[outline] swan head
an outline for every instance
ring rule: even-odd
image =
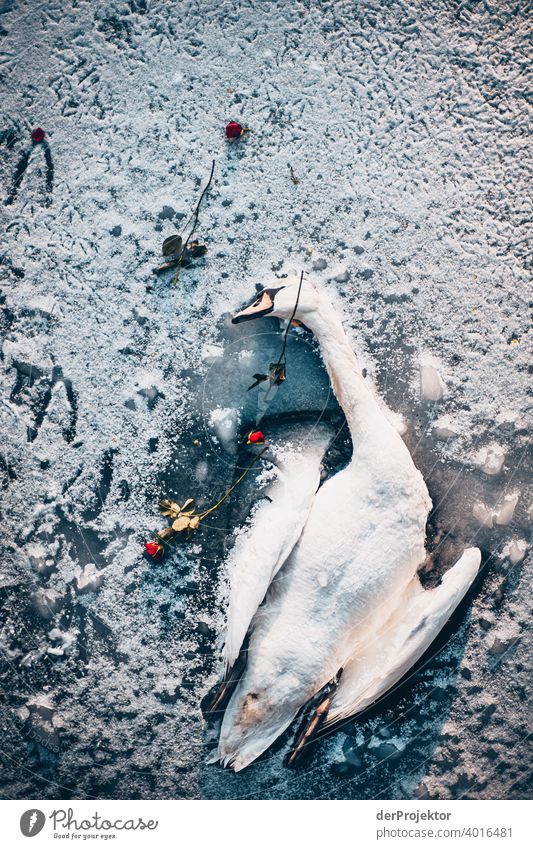
[[[269,315],[275,317],[288,320],[293,317],[305,324],[310,315],[318,310],[319,299],[317,291],[314,287],[304,276],[299,296],[300,275],[285,279],[274,281],[271,285],[259,291],[251,302],[233,316],[232,321],[235,324]]]
[[[219,738],[218,758],[224,766],[228,766],[237,772],[249,765],[264,752],[291,723],[309,694],[302,695],[302,685],[292,673],[281,674],[272,668],[271,672],[263,668],[262,675],[246,676],[246,682],[241,681],[231,699],[225,713]]]

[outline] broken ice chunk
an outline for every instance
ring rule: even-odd
[[[61,606],[61,597],[56,591],[50,588],[40,589],[32,594],[31,599],[33,605],[39,614],[46,619],[51,619]]]
[[[474,516],[480,523],[482,525],[491,529],[493,526],[494,513],[492,509],[481,503],[475,503],[472,511]]]
[[[519,492],[511,494],[506,494],[501,502],[495,508],[491,508],[484,504],[477,502],[473,508],[473,516],[483,525],[489,528],[493,528],[494,524],[503,526],[510,523],[520,496]]]
[[[484,473],[491,476],[499,475],[505,459],[505,453],[501,446],[494,443],[483,447],[478,453],[476,459],[477,464]]]
[[[420,389],[422,398],[431,401],[438,401],[443,397],[445,390],[445,385],[436,367],[428,361],[420,362]]]
[[[143,388],[138,390],[138,394],[146,398],[149,404],[154,404],[160,394],[158,388],[154,386],[141,387]]]
[[[508,543],[507,543],[502,552],[502,556],[509,559],[512,565],[519,563],[524,558],[527,548],[527,544],[525,540],[521,539],[513,539]]]
[[[205,481],[208,475],[208,471],[209,471],[207,462],[202,460],[197,465],[195,471],[195,477],[197,481],[201,482]]]
[[[337,274],[335,275],[334,280],[337,282],[342,283],[346,283],[350,279],[350,275],[347,269],[344,269]]]
[[[59,541],[55,540],[48,543],[46,547],[40,542],[31,542],[26,547],[26,553],[28,554],[31,565],[41,574],[45,575],[50,574],[53,570],[55,563],[54,557],[51,557],[50,554],[54,554],[58,551],[59,545]]]
[[[54,712],[54,706],[49,696],[45,694],[39,694],[27,700],[26,705],[31,714],[36,714],[42,719],[47,721],[51,720]]]
[[[203,346],[201,354],[202,360],[209,363],[224,356],[224,349],[222,346],[210,343],[207,343]]]
[[[164,382],[160,374],[156,372],[152,372],[145,370],[138,370],[135,382],[136,392],[147,400],[149,409],[153,409],[156,402],[159,398],[164,398]]]
[[[62,632],[59,628],[54,628],[49,632],[48,636],[51,641],[58,643],[58,645],[48,648],[47,653],[56,656],[62,656],[69,653],[69,652],[76,641],[76,634],[71,631]]]
[[[504,497],[503,502],[495,514],[495,522],[499,525],[506,525],[510,523],[519,499],[520,493],[515,493],[513,494],[506,494]]]
[[[48,695],[44,694],[39,694],[30,699],[26,703],[26,707],[29,712],[28,720],[29,728],[29,732],[32,738],[42,745],[52,749],[54,751],[58,751],[60,742],[58,730],[63,724],[62,719],[56,714],[54,706]]]
[[[491,646],[489,648],[489,653],[498,657],[509,653],[511,649],[513,649],[520,640],[518,633],[510,631],[503,633],[501,632],[495,636]]]

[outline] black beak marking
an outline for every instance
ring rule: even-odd
[[[267,315],[273,311],[274,307],[274,299],[275,295],[283,286],[273,289],[264,289],[232,318],[232,323],[236,324],[262,317]],[[266,302],[265,306],[249,313],[245,312],[255,305],[259,307],[262,302]]]
[[[253,320],[257,318],[262,317],[273,311],[273,305],[269,307],[247,315],[238,315],[234,316],[231,320],[233,324],[238,324],[247,321]]]

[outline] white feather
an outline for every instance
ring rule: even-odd
[[[275,481],[270,485],[265,494],[268,498],[257,509],[250,524],[241,531],[227,561],[230,585],[224,657],[229,668],[235,662],[253,617],[264,598],[271,582],[297,542],[307,518],[320,481],[320,463],[333,434],[330,428],[322,426],[314,429],[312,436],[300,447],[291,444],[272,446],[272,451],[277,468]]]
[[[334,695],[328,717],[328,723],[356,715],[391,689],[415,664],[434,640],[471,585],[478,572],[481,560],[479,548],[468,548],[455,565],[446,572],[440,585],[427,592],[421,586],[417,577],[413,579],[390,617],[380,627],[366,628],[354,638],[355,648],[353,656],[344,666],[339,686]]]

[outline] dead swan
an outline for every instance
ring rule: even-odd
[[[298,533],[294,533],[295,516],[285,510],[285,525],[293,527],[294,548],[277,552],[286,558],[263,603],[256,612],[257,594],[246,610],[244,624],[234,604],[228,619],[228,660],[235,659],[236,647],[249,623],[251,630],[246,668],[227,706],[220,733],[217,759],[237,772],[251,763],[287,728],[302,706],[330,681],[339,681],[332,695],[321,708],[331,722],[357,713],[394,685],[430,645],[471,584],[479,568],[481,557],[478,548],[468,548],[433,591],[423,591],[416,573],[425,556],[425,526],[431,503],[425,484],[400,436],[388,420],[362,375],[339,318],[326,295],[304,279],[296,316],[318,339],[333,390],[345,414],[353,442],[353,456],[348,466],[331,478],[313,496],[309,509],[298,511]],[[262,291],[233,321],[251,320],[267,314],[288,320],[294,311],[299,280],[290,279]],[[287,536],[285,527],[272,526],[272,536]],[[272,576],[282,563],[272,564]]]

